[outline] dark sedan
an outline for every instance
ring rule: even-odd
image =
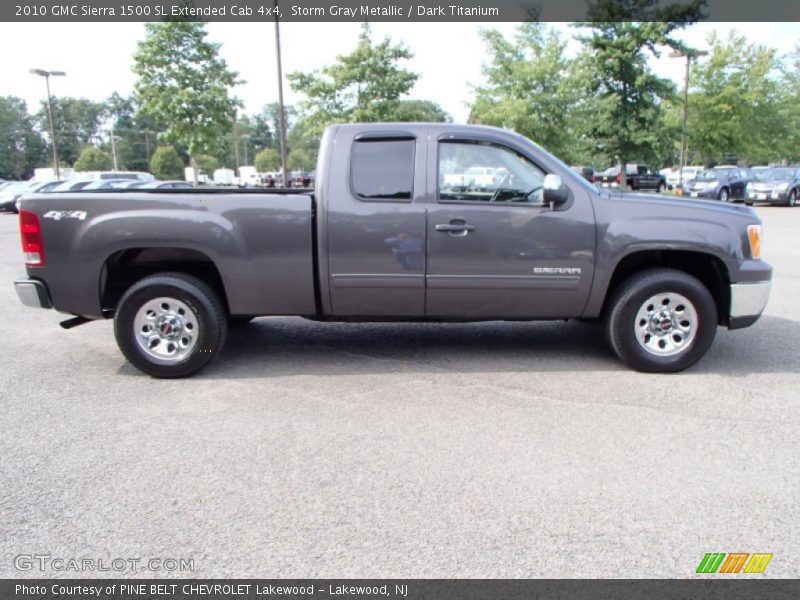
[[[696,178],[685,183],[683,187],[683,195],[695,198],[717,199],[723,202],[729,202],[745,199],[745,189],[748,183],[754,179],[753,175],[748,169],[731,166],[722,166],[702,171]]]
[[[789,206],[795,206],[800,188],[800,167],[774,167],[759,174],[756,179],[748,184],[746,188],[746,199],[747,203],[758,202],[780,203]]]

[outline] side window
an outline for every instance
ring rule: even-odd
[[[532,205],[543,205],[542,187],[546,173],[527,159],[509,148],[489,143],[451,142],[441,142],[439,146],[438,167],[438,200],[444,202],[453,201],[518,203]]]
[[[351,190],[358,198],[364,200],[390,200],[411,201],[412,196],[414,172],[414,140],[408,139],[396,140],[366,140],[354,142],[351,155]]]

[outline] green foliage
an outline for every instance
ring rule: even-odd
[[[540,23],[524,23],[519,25],[514,40],[508,40],[497,30],[482,31],[482,35],[488,49],[489,63],[483,66],[486,84],[476,88],[476,94],[469,121],[508,128],[528,137],[565,160],[575,160],[576,133],[573,129],[573,113],[578,101],[578,87],[570,72],[570,64],[564,54],[566,44],[555,31]]]
[[[98,148],[89,146],[83,149],[74,164],[75,171],[105,171],[111,169],[113,164],[112,157]]]
[[[589,76],[587,92],[595,99],[586,109],[586,115],[592,124],[591,135],[607,154],[624,164],[632,158],[653,157],[660,153],[659,146],[669,142],[662,134],[664,120],[662,101],[673,97],[676,90],[672,82],[654,75],[647,62],[650,55],[659,56],[661,48],[686,49],[672,34],[700,18],[701,0],[660,8],[658,0],[598,0],[590,5],[589,14],[592,20],[577,25],[590,31],[587,35],[578,35],[585,46],[580,60],[584,62]]]
[[[104,106],[100,103],[93,102],[84,98],[60,97],[52,97],[53,120],[55,129],[58,148],[59,161],[62,166],[74,164],[83,148],[93,144],[100,135],[100,130],[104,115]],[[50,128],[47,109],[47,100],[42,100],[40,109],[36,116],[40,131],[49,132]],[[48,143],[48,151],[52,153],[52,145]]]
[[[311,157],[303,150],[299,148],[294,148],[289,154],[287,158],[287,168],[291,170],[311,170],[315,166]]]
[[[7,179],[26,179],[32,174],[34,168],[49,163],[50,159],[47,154],[44,141],[34,127],[34,119],[28,114],[26,104],[22,99],[12,96],[0,97],[0,177]]]
[[[273,148],[264,148],[255,156],[254,165],[258,172],[266,172],[279,170],[280,166],[280,153]]]
[[[407,94],[419,76],[398,66],[399,61],[411,58],[413,54],[401,44],[394,45],[388,37],[379,43],[373,44],[368,23],[364,23],[356,49],[350,54],[338,56],[335,63],[313,73],[294,72],[289,74],[288,78],[294,91],[304,94],[307,99],[302,103],[301,108],[305,116],[307,130],[312,138],[318,138],[327,125],[337,122],[364,122],[393,121],[401,96]]]
[[[687,132],[690,147],[704,163],[719,163],[732,155],[749,164],[763,164],[798,155],[789,145],[778,142],[785,139],[786,122],[791,120],[791,106],[796,106],[796,97],[787,103],[787,96],[781,94],[779,63],[774,49],[747,43],[746,38],[737,32],[731,32],[726,40],[720,40],[714,33],[709,39],[711,53],[706,59],[694,66],[692,74],[692,92],[689,98],[689,116]]]
[[[393,120],[399,122],[436,122],[445,123],[452,122],[452,117],[438,104],[434,102],[425,100],[400,100],[393,114]]]
[[[150,156],[157,145],[158,135],[163,129],[159,122],[151,117],[142,113],[138,106],[135,97],[123,97],[115,92],[105,102],[107,122],[110,129],[117,139],[116,149],[118,168],[122,170],[149,171]],[[104,151],[111,153],[111,145],[107,140],[103,146]]]
[[[199,170],[204,173],[210,176],[219,166],[219,162],[215,157],[210,155],[200,154],[195,157],[196,164]]]
[[[230,95],[231,89],[239,83],[238,74],[228,69],[226,62],[218,56],[219,45],[206,41],[207,32],[205,24],[197,22],[146,23],[146,38],[139,43],[134,58],[134,71],[138,78],[135,88],[143,113],[161,121],[166,127],[162,139],[185,147],[191,157],[218,151],[219,141],[231,131],[239,101]]]
[[[160,146],[154,151],[151,161],[151,171],[157,179],[164,180],[183,179],[184,175],[184,164],[177,152],[172,146]]]

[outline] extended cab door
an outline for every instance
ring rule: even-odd
[[[542,186],[545,175],[554,170],[547,168],[548,157],[538,156],[527,146],[503,139],[460,137],[442,137],[431,141],[432,169],[428,180],[434,184],[428,208],[428,256],[426,314],[431,317],[498,318],[542,318],[580,315],[587,300],[593,276],[596,233],[589,192],[568,169],[558,172],[572,191],[572,202],[561,211],[542,204]],[[464,188],[449,187],[446,182],[459,178],[451,176],[476,167],[488,167],[501,176],[495,183]]]
[[[338,127],[330,151],[330,165],[325,167],[324,188],[318,191],[324,222],[318,228],[322,250],[320,270],[323,275],[327,272],[328,298],[323,294],[325,312],[338,316],[379,317],[424,316],[425,264],[424,244],[425,232],[425,188],[427,149],[427,127],[412,125],[387,126],[386,130],[347,125]]]

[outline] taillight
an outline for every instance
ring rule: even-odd
[[[39,218],[36,214],[28,211],[21,210],[19,214],[20,224],[20,231],[22,243],[22,248],[27,266],[43,266],[46,264],[45,260],[44,247]]]
[[[621,173],[619,173],[616,177],[616,183],[621,184]]]

